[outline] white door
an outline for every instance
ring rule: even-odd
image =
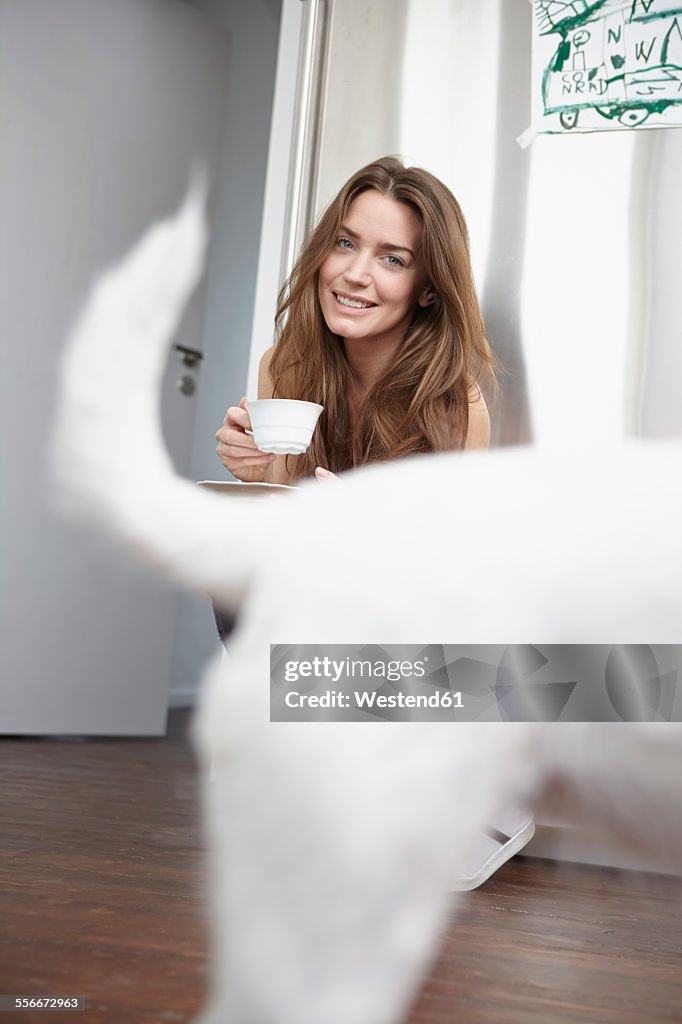
[[[0,579],[0,734],[159,734],[164,732],[177,596],[131,560],[53,515],[44,459],[52,412],[58,356],[70,323],[97,271],[118,258],[151,221],[172,211],[182,196],[193,161],[201,157],[216,180],[227,57],[227,37],[191,8],[173,0],[0,0]],[[188,471],[195,398],[178,390],[178,378],[195,377],[200,368],[186,368],[177,352],[170,357],[163,403],[165,433],[177,467]],[[200,350],[202,291],[194,299],[176,340],[187,348]]]

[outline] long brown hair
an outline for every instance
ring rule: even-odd
[[[488,344],[472,276],[467,227],[459,204],[446,186],[423,168],[405,166],[396,158],[388,155],[355,172],[331,203],[307,240],[296,266],[280,293],[275,321],[278,337],[269,368],[275,397],[308,400],[325,406],[311,445],[304,456],[288,459],[287,468],[293,478],[312,475],[317,465],[338,472],[370,462],[388,460],[415,453],[463,448],[467,433],[469,402],[477,385],[494,390],[496,361]],[[347,403],[352,375],[340,338],[330,332],[323,317],[318,297],[319,268],[335,245],[341,225],[355,196],[370,189],[410,206],[421,220],[421,235],[415,256],[436,295],[429,307],[417,306],[410,326],[391,363],[374,384],[353,423]]]

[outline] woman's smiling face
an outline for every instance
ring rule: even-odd
[[[419,217],[409,205],[389,198],[375,190],[366,190],[353,200],[343,221],[333,248],[320,267],[318,293],[324,319],[331,332],[349,341],[381,342],[381,347],[399,344],[407,332],[417,305],[427,306],[433,298],[428,283],[415,258],[421,229]]]

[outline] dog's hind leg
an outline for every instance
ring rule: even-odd
[[[285,723],[243,730],[236,702],[230,715],[221,714],[223,745],[213,743],[215,779],[207,788],[209,839],[213,855],[215,942],[213,997],[201,1024],[393,1024],[403,1017],[434,954],[452,905],[446,894],[456,853],[467,846],[500,799],[505,799],[506,779],[523,777],[521,746],[514,726],[492,731],[469,725],[455,740],[452,726]]]

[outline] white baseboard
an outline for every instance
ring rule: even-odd
[[[651,858],[625,849],[612,837],[583,828],[570,826],[537,823],[534,836],[522,852],[525,855],[563,861],[622,869],[662,873],[673,873]]]

